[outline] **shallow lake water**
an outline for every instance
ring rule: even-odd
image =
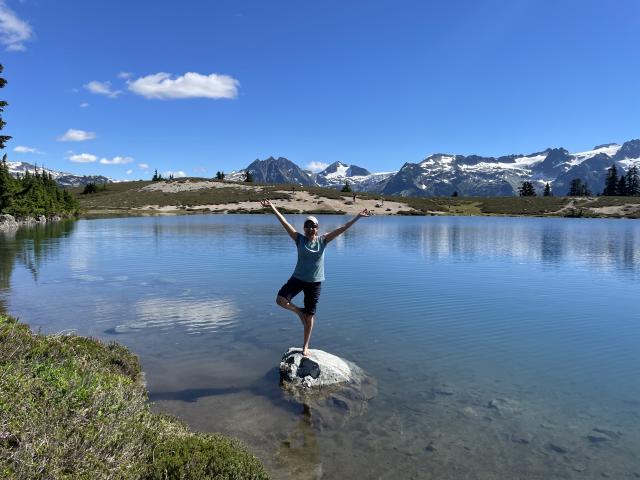
[[[366,217],[326,249],[326,273],[311,345],[357,363],[377,382],[377,395],[357,408],[304,405],[290,399],[278,386],[278,362],[289,346],[301,346],[302,329],[296,316],[274,305],[276,292],[294,270],[295,247],[274,216],[200,215],[83,220],[28,229],[0,237],[0,308],[45,333],[68,331],[124,343],[141,358],[155,411],[171,412],[199,431],[219,431],[242,439],[265,463],[275,478],[529,479],[640,478],[640,222],[623,220],[472,217]],[[346,217],[320,216],[321,230],[328,231],[346,222]],[[288,216],[299,229],[303,216]]]

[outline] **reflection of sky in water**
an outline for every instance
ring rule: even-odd
[[[236,320],[237,310],[232,301],[226,300],[200,300],[192,298],[173,299],[155,298],[151,297],[138,301],[134,306],[134,322],[117,325],[114,329],[114,333],[125,333],[129,331],[148,329],[154,329],[167,330],[178,327],[183,329],[190,333],[214,332],[232,326]]]

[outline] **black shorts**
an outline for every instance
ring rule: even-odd
[[[303,312],[309,315],[315,315],[316,311],[316,307],[320,296],[321,288],[321,282],[306,282],[298,279],[292,276],[282,287],[278,292],[278,296],[286,298],[289,302],[302,291],[304,292],[304,305]]]

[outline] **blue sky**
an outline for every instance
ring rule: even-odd
[[[243,168],[257,158],[284,156],[306,168],[340,161],[378,172],[397,170],[406,162],[418,162],[432,153],[497,155],[533,152],[560,145],[573,152],[588,150],[598,143],[621,142],[640,137],[640,3],[636,0],[375,1],[299,1],[184,0],[180,2],[136,0],[0,0],[0,58],[8,84],[0,93],[9,103],[2,118],[8,123],[2,133],[13,136],[6,149],[10,159],[81,174],[102,174],[118,179],[149,178],[153,170],[203,177]]]

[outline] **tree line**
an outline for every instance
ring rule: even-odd
[[[604,190],[601,194],[603,196],[640,196],[640,177],[637,166],[634,165],[630,167],[626,174],[619,175],[614,163],[607,171]],[[579,178],[574,178],[570,183],[570,187],[567,196],[591,196],[592,193],[587,183]],[[535,188],[532,182],[524,181],[519,188],[519,196],[536,196]],[[546,183],[543,192],[543,196],[553,196],[550,184]]]
[[[51,175],[44,170],[40,172],[36,169],[35,173],[27,172],[15,179],[10,175],[5,153],[0,164],[0,213],[12,215],[16,217],[34,217],[42,215],[49,217],[56,215],[76,215],[80,208],[78,200],[67,191],[59,187]]]
[[[33,217],[43,215],[47,216],[60,215],[73,215],[79,212],[79,203],[71,194],[59,187],[51,175],[45,171],[40,172],[36,169],[34,173],[27,172],[16,179],[11,176],[7,163],[7,156],[5,153],[0,164],[0,213],[12,215],[18,217]],[[1,115],[8,104],[6,101],[0,101],[0,132],[6,124]],[[0,134],[0,150],[4,150],[6,142],[13,137]],[[8,81],[0,76],[0,89],[5,86]],[[0,74],[4,68],[0,63]]]

